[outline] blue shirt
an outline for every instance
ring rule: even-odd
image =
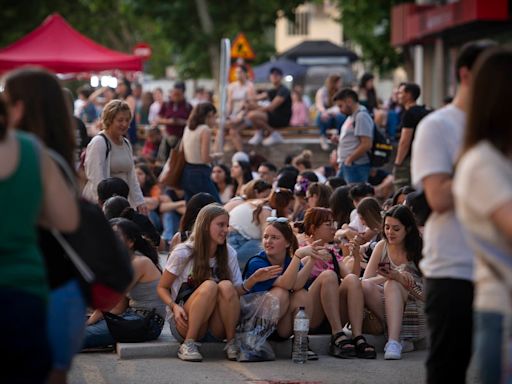
[[[268,267],[272,265],[264,251],[262,251],[256,256],[251,258],[248,262],[244,271],[243,278],[246,279],[250,277],[254,272],[261,268]],[[259,282],[252,287],[250,293],[258,292],[262,292],[269,291],[272,287],[277,278],[272,278],[265,281]],[[291,257],[286,256],[284,261],[283,270],[281,274],[285,271],[291,262]],[[299,270],[303,267],[301,263]]]

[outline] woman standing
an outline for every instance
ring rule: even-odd
[[[407,207],[398,204],[385,213],[383,227],[383,240],[378,243],[374,250],[364,274],[363,281],[364,301],[367,307],[383,322],[387,323],[388,341],[385,347],[385,360],[392,360],[401,359],[402,347],[400,340],[404,311],[408,303],[412,301],[417,302],[417,318],[424,316],[421,299],[422,283],[421,278],[422,276],[418,265],[422,255],[422,241],[414,217]],[[419,325],[425,322],[417,319],[417,327],[410,330],[410,336],[402,332],[402,337],[406,339],[419,339],[424,337]]]
[[[15,132],[7,127],[20,126],[22,121],[27,119],[25,112],[30,104],[15,95],[7,85],[0,101],[0,203],[2,214],[2,223],[0,229],[0,304],[4,308],[9,308],[9,315],[1,316],[0,325],[6,331],[3,337],[3,343],[9,346],[9,352],[4,355],[0,378],[1,382],[17,382],[46,383],[52,366],[52,357],[60,356],[56,350],[50,351],[48,336],[48,317],[47,313],[48,287],[47,276],[42,256],[38,246],[37,224],[66,232],[75,231],[79,223],[78,207],[73,193],[66,184],[58,168],[35,137],[19,131]],[[50,379],[55,380],[55,372],[62,382],[65,382],[66,371],[63,366],[53,365],[53,369],[60,369],[60,373],[54,371]],[[65,356],[65,361],[54,361],[58,363],[70,363],[74,352],[70,352],[69,356]],[[13,72],[11,76],[22,74],[22,72]],[[33,129],[43,128],[38,126]]]
[[[507,362],[505,351],[510,351],[510,340],[506,338],[512,307],[511,293],[512,283],[512,152],[511,117],[508,104],[512,94],[512,80],[510,76],[510,70],[512,63],[512,49],[497,48],[483,55],[472,71],[472,87],[470,97],[469,112],[462,157],[459,162],[454,183],[454,191],[457,214],[476,255],[475,273],[475,323],[476,327],[475,342],[475,358],[480,378],[485,383],[509,382],[512,363],[509,354]],[[489,84],[493,84],[492,97],[485,90]]]
[[[70,106],[67,102],[58,80],[53,74],[39,68],[25,68],[9,73],[5,79],[5,97],[13,105],[19,105],[19,113],[13,113],[14,120],[12,126],[21,131],[33,133],[48,147],[61,156],[70,169],[74,169],[74,160],[73,155],[75,131],[72,125]],[[48,309],[48,332],[54,360],[54,369],[50,378],[51,383],[64,383],[74,355],[79,350],[83,328],[83,319],[86,306],[76,274],[76,270],[61,247],[50,232],[41,226],[38,233],[39,245],[44,257],[48,282],[51,290]]]
[[[186,162],[182,175],[181,184],[185,192],[185,198],[188,202],[191,197],[200,192],[205,192],[210,194],[220,203],[220,196],[211,178],[211,162],[215,159],[211,152],[211,128],[214,127],[216,119],[216,109],[211,103],[207,102],[196,105],[192,111],[183,135],[182,143]]]
[[[130,252],[134,273],[134,277],[126,295],[110,312],[129,321],[139,321],[149,316],[149,322],[142,341],[154,340],[158,338],[163,327],[165,314],[165,307],[159,299],[156,293],[156,288],[160,280],[161,272],[158,262],[158,255],[155,248],[144,238],[138,225],[128,219],[116,218],[110,221],[113,229],[117,234],[119,238],[126,246]],[[104,347],[115,343],[115,339],[111,334],[101,311],[97,310],[88,318],[83,348],[93,348]]]
[[[101,181],[110,177],[117,177],[125,181],[129,186],[129,194],[128,199],[133,207],[136,207],[139,212],[147,214],[147,207],[145,203],[143,194],[136,176],[132,148],[128,140],[124,137],[128,131],[130,121],[132,117],[129,106],[126,102],[119,100],[113,100],[104,107],[101,118],[104,130],[94,137],[89,144],[86,151],[85,164],[85,172],[87,179],[87,183],[84,188],[83,192],[83,196],[94,202],[98,201],[97,186]]]
[[[238,265],[235,252],[226,242],[229,219],[228,213],[218,204],[209,204],[199,211],[190,240],[183,244],[176,246],[169,257],[163,274],[157,289],[158,294],[167,307],[171,332],[176,339],[182,343],[177,356],[184,361],[202,361],[203,357],[199,351],[197,342],[227,340],[226,351],[228,360],[236,360],[239,351],[235,342],[235,331],[240,313],[239,295],[243,294],[241,274]]]

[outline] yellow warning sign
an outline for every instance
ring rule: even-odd
[[[236,59],[240,58],[246,60],[255,60],[255,54],[245,35],[243,33],[239,33],[236,37],[232,43],[231,50],[231,58]]]

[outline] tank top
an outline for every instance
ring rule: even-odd
[[[183,137],[183,146],[185,157],[186,162],[190,164],[205,164],[202,160],[201,155],[201,151],[200,136],[203,131],[211,129],[207,125],[203,124],[198,126],[197,126],[195,130],[190,130],[187,125],[185,129]]]
[[[2,215],[0,222],[0,287],[22,290],[46,300],[48,291],[43,260],[38,247],[37,230],[37,224],[41,210],[43,193],[40,162],[36,139],[26,133],[16,132],[16,138],[19,144],[19,159],[16,169],[7,177],[0,179],[0,211]]]
[[[127,295],[129,298],[129,307],[135,309],[151,310],[156,309],[156,313],[165,318],[165,305],[159,298],[157,294],[157,287],[159,282],[159,278],[155,280],[150,282],[145,282],[136,284]]]

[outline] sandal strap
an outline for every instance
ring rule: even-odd
[[[333,343],[341,348],[342,348],[348,345],[354,345],[353,340],[349,338],[348,337],[345,333],[344,331],[341,331],[332,336],[332,339]],[[343,337],[345,337],[345,339],[338,340]]]
[[[369,344],[363,335],[360,335],[353,339],[352,341],[356,349],[356,350],[361,351],[372,352],[376,350],[374,346]],[[370,351],[367,351],[367,349],[370,349]],[[361,341],[363,342],[358,342]]]
[[[364,343],[368,343],[367,342],[366,338],[362,335],[360,335],[354,338],[353,339],[354,344],[356,344],[357,346],[357,344],[361,339]]]

